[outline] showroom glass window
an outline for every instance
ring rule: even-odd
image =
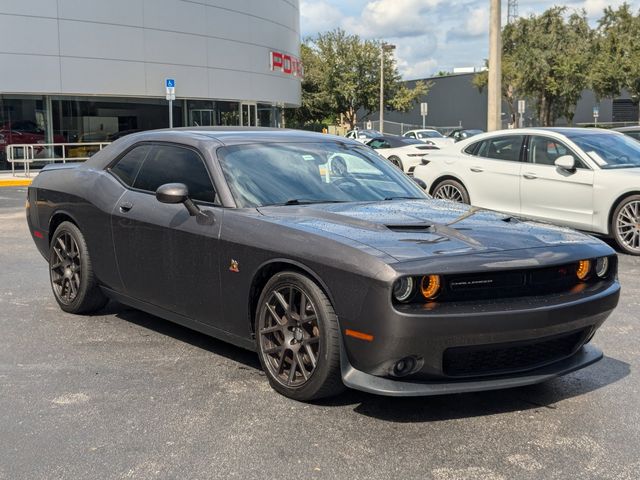
[[[555,139],[548,137],[534,135],[529,138],[527,161],[532,164],[555,166],[555,161],[562,156],[569,155],[573,157],[577,168],[587,169],[587,168],[574,152],[561,142]]]
[[[499,160],[520,162],[520,154],[525,136],[521,135],[510,135],[487,139],[481,142],[475,151],[474,154],[480,157]]]

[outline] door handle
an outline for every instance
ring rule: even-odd
[[[537,175],[536,175],[532,173],[526,173],[522,176],[526,179],[533,180],[538,178]]]
[[[480,173],[484,171],[482,168],[478,167],[470,167],[471,172]]]
[[[126,213],[130,211],[133,208],[133,204],[129,202],[123,202],[119,207],[120,212],[122,213]]]

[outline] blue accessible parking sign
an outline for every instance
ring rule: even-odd
[[[167,78],[166,81],[166,87],[169,88],[175,88],[175,81],[176,80]]]

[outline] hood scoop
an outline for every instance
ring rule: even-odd
[[[395,232],[407,233],[411,233],[430,232],[434,226],[432,224],[428,224],[412,224],[390,225],[385,225],[388,229]]]

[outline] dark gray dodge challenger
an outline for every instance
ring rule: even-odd
[[[326,135],[284,130],[236,129],[184,129],[144,132],[123,137],[82,164],[47,166],[28,190],[27,217],[33,239],[48,263],[53,294],[63,311],[81,314],[98,311],[111,299],[257,352],[272,387],[282,394],[300,401],[338,394],[345,386],[378,394],[404,396],[432,395],[513,387],[541,382],[597,362],[603,354],[588,342],[618,303],[617,259],[612,249],[598,240],[567,229],[539,224],[494,212],[431,199],[424,190],[372,150],[355,141]]]

